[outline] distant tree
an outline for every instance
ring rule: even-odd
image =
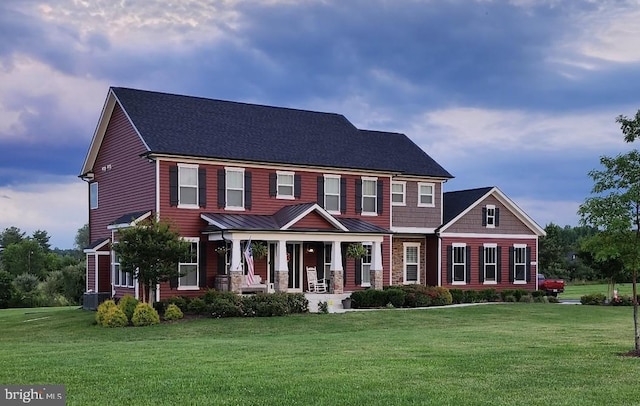
[[[12,282],[14,278],[11,274],[5,271],[0,270],[0,308],[7,308],[11,302],[13,294],[13,287]]]
[[[40,230],[36,230],[32,235],[32,239],[37,242],[45,253],[49,252],[50,250],[50,237],[47,232],[48,231]]]
[[[52,260],[44,252],[39,243],[31,239],[27,238],[18,243],[11,244],[5,248],[2,253],[3,269],[15,276],[25,273],[36,275],[42,279],[49,270],[47,260]]]
[[[566,278],[567,274],[566,258],[568,254],[568,249],[566,245],[562,240],[562,228],[552,222],[545,227],[546,236],[540,238],[539,254],[540,268],[547,278]]]
[[[617,121],[621,126],[622,133],[624,134],[624,138],[626,142],[632,142],[639,138],[640,138],[640,110],[638,110],[632,120],[627,117],[620,114],[616,119],[616,123]]]
[[[175,277],[179,277],[178,263],[187,258],[189,252],[190,244],[180,238],[179,234],[171,229],[169,223],[159,222],[154,219],[149,219],[134,226],[120,231],[120,237],[117,243],[113,245],[113,249],[119,257],[121,270],[132,273],[136,276],[138,281],[143,287],[143,300],[152,305],[154,299],[156,286],[161,282],[165,282]]]
[[[78,229],[75,238],[75,243],[74,245],[77,250],[81,251],[85,248],[89,246],[90,242],[89,227],[87,223]]]
[[[640,266],[640,152],[633,150],[625,154],[621,154],[615,157],[601,157],[600,162],[604,168],[603,170],[593,170],[588,174],[594,181],[592,196],[587,198],[579,209],[582,224],[596,227],[601,231],[593,237],[588,245],[597,260],[618,260],[622,263],[625,270],[631,273],[633,298],[634,342],[634,352],[640,356],[640,338],[638,324],[637,276]]]
[[[0,235],[0,246],[4,247],[4,248],[8,247],[13,244],[18,243],[25,239],[25,234],[19,228],[12,226],[5,229]]]

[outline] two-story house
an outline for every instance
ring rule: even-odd
[[[479,234],[492,241],[500,237],[500,247],[508,245],[508,234],[515,233],[518,241],[527,233],[527,248],[536,246],[541,229],[497,189],[470,202],[454,216],[447,211],[443,184],[452,176],[404,134],[359,130],[342,115],[120,88],[110,88],[80,176],[88,185],[90,245],[87,249],[87,291],[108,292],[116,296],[131,294],[138,296],[139,287],[133,275],[123,272],[111,247],[118,242],[118,231],[151,216],[171,222],[192,247],[191,259],[179,265],[182,276],[159,287],[156,300],[176,295],[195,296],[210,288],[241,290],[245,268],[242,252],[248,241],[259,241],[267,246],[267,256],[255,260],[255,271],[272,291],[304,292],[307,266],[316,267],[320,277],[329,278],[331,292],[339,293],[370,287],[381,289],[384,285],[416,283],[449,286],[461,282],[476,288],[479,277],[467,276],[476,258],[465,263],[465,279],[459,280],[458,247],[463,238],[470,247],[477,247]],[[479,233],[467,221],[480,206],[493,211],[482,219],[496,222],[495,228],[483,227]],[[358,260],[347,258],[345,249],[353,243],[363,243],[367,253]],[[521,225],[506,227],[508,214],[515,210],[512,220]],[[535,274],[535,260],[527,261],[527,271]],[[498,233],[497,212],[500,208],[503,219]],[[526,250],[525,260],[536,255],[536,251]],[[512,251],[504,249],[505,265]]]

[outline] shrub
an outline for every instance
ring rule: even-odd
[[[595,293],[593,294],[583,295],[580,299],[581,304],[586,305],[602,305],[604,304],[606,300],[606,296],[603,294],[599,293]]]
[[[515,296],[513,295],[507,295],[509,296],[505,296],[503,300],[505,301],[503,302],[517,302],[517,300]]]
[[[79,304],[85,290],[85,280],[86,276],[84,264],[78,264],[76,265],[70,265],[66,266],[62,269],[63,279],[63,293],[65,297],[75,304]]]
[[[505,289],[500,292],[501,300],[505,302],[508,302],[507,297],[512,296],[515,298],[515,290],[511,289]]]
[[[530,292],[531,296],[535,298],[540,297],[544,297],[546,296],[546,292],[543,290],[538,290]]]
[[[169,321],[181,319],[184,317],[183,313],[177,305],[173,304],[169,304],[166,309],[164,313],[164,319]]]
[[[191,299],[187,307],[188,312],[193,314],[202,315],[200,314],[205,314],[207,310],[207,305],[203,299],[198,297],[196,298]]]
[[[153,308],[160,314],[164,314],[169,304],[167,301],[158,301],[153,303]]]
[[[8,272],[0,269],[0,309],[8,307],[13,295],[12,275]]]
[[[384,307],[388,302],[388,297],[386,291],[381,290],[369,289],[353,292],[351,296],[352,300],[352,306],[355,308],[369,308]]]
[[[613,306],[629,306],[633,305],[632,296],[622,295],[616,298],[612,298],[609,304]]]
[[[543,295],[544,296],[539,296],[533,297],[534,302],[539,303],[549,303],[549,301],[547,297]]]
[[[496,302],[500,300],[501,298],[499,293],[493,288],[489,288],[481,291],[480,290],[480,294],[481,300],[484,300],[488,302]]]
[[[463,290],[459,289],[450,289],[450,293],[452,297],[452,303],[458,304],[463,303],[464,298],[464,294]]]
[[[244,296],[242,299],[242,308],[243,314],[247,317],[260,317],[283,316],[287,314],[289,309],[288,302],[286,294],[266,294],[260,293],[249,296]]]
[[[151,306],[146,303],[139,303],[136,307],[133,314],[132,318],[132,322],[134,326],[145,326],[149,325],[158,324],[160,321],[158,312]]]
[[[104,327],[124,327],[128,325],[127,317],[123,311],[117,306],[112,306],[114,307],[109,307],[102,320],[102,324],[100,324]]]
[[[544,297],[548,303],[559,303],[559,299],[557,297],[553,296],[546,296]]]
[[[402,289],[396,288],[390,288],[386,290],[387,301],[386,299],[387,303],[392,305],[397,308],[404,306],[406,294]]]
[[[207,312],[210,317],[218,318],[233,317],[237,317],[242,316],[242,309],[239,303],[238,303],[227,296],[220,296],[213,298],[211,303],[207,305]]]
[[[452,295],[448,288],[442,287],[429,287],[429,289],[432,305],[436,306],[449,305],[453,303],[452,299]]]
[[[139,302],[137,299],[130,295],[125,295],[120,299],[118,303],[118,307],[122,310],[127,317],[128,321],[132,321],[133,314]]]
[[[173,304],[177,305],[180,309],[187,309],[188,307],[189,300],[187,297],[177,296],[172,296],[174,297],[170,297],[167,301],[168,304]]]
[[[534,301],[534,299],[532,295],[528,294],[524,295],[522,295],[518,301],[518,302],[525,303],[533,303]]]
[[[463,303],[475,303],[480,301],[480,295],[478,291],[474,290],[466,290],[462,293],[464,294],[463,299]]]
[[[517,301],[520,301],[521,297],[524,296],[528,295],[529,293],[527,290],[523,289],[517,289],[514,291],[514,295]]]
[[[103,325],[103,322],[106,315],[109,309],[113,307],[117,307],[117,306],[113,300],[110,299],[103,302],[98,306],[96,314],[96,321],[98,325]]]
[[[303,293],[285,293],[287,301],[288,307],[288,313],[293,314],[299,314],[308,312],[308,306],[309,302],[308,301]]]
[[[422,285],[415,285],[404,285],[399,287],[405,292],[405,301],[404,306],[409,307],[423,307],[431,305],[432,300],[431,297],[435,293],[431,291],[429,287]]]
[[[328,302],[326,301],[322,301],[318,303],[318,312],[322,314],[327,314],[329,313]]]

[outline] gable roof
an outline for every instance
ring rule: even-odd
[[[536,222],[523,211],[497,187],[486,187],[464,190],[443,193],[444,223],[438,229],[439,232],[445,231],[450,226],[467,213],[483,201],[491,194],[499,201],[530,229],[538,236],[543,236],[547,234]]]
[[[452,178],[450,174],[404,134],[362,130],[358,129],[342,115],[336,114],[219,100],[117,87],[112,87],[110,91],[88,155],[83,168],[83,175],[90,171],[106,129],[106,125],[116,102],[120,104],[150,154],[162,154],[245,161],[395,172],[410,175]]]

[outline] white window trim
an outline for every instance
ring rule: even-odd
[[[89,192],[89,202],[90,208],[91,210],[96,209],[99,207],[99,196],[98,194],[99,190],[98,186],[98,182],[93,182],[89,184],[90,191]],[[95,195],[95,206],[92,205],[92,201],[91,197]],[[92,192],[92,188],[93,190],[95,185],[95,190],[96,191]]]
[[[129,272],[125,272],[122,268],[120,262],[115,262],[118,258],[116,252],[112,249],[111,262],[111,267],[113,282],[113,287],[130,288],[135,288],[135,275]],[[116,265],[118,266],[118,283],[115,283]],[[127,274],[131,274],[131,284],[126,284],[127,278]]]
[[[392,182],[391,191],[391,202],[392,206],[406,206],[406,181],[394,181]],[[393,197],[394,195],[398,195],[401,193],[394,193],[393,190],[393,186],[396,185],[401,185],[402,187],[402,202],[395,202],[393,201]]]
[[[180,286],[180,277],[178,277],[178,283],[177,290],[184,290],[182,291],[191,290],[199,290],[200,278],[200,238],[196,237],[182,237],[181,239],[190,243],[197,243],[196,252],[196,263],[195,261],[196,269],[196,285]],[[178,272],[182,265],[193,265],[193,262],[178,262]]]
[[[341,197],[342,199],[341,192],[341,185],[340,187],[341,179],[341,175],[337,175],[323,174],[325,180],[324,185],[323,195],[324,203],[323,209],[327,207],[327,203],[326,199],[327,195],[335,196],[335,193],[327,193],[326,184],[326,179],[338,179],[338,191],[337,195],[338,199],[338,210],[327,210],[328,213],[336,215],[341,214]]]
[[[199,209],[199,181],[198,170],[199,166],[192,164],[180,164],[179,162],[178,167],[178,208]],[[196,169],[196,179],[195,190],[196,202],[195,204],[189,203],[182,203],[181,194],[181,190],[182,186],[180,182],[180,171],[182,168],[189,169]],[[188,185],[183,187],[190,187],[193,188],[193,185]]]
[[[483,258],[484,267],[483,268],[484,275],[483,280],[483,284],[486,285],[496,285],[498,284],[497,279],[497,273],[500,271],[497,266],[498,261],[497,256],[498,255],[497,248],[497,243],[484,243],[483,246],[483,257],[485,254],[484,248],[492,248],[496,249],[496,263],[495,261],[496,269],[496,280],[492,281],[487,281],[486,278],[486,267],[487,263],[486,261],[486,257]]]
[[[420,282],[421,271],[420,266],[420,243],[407,242],[403,244],[403,284],[406,285],[415,284],[419,284]],[[407,248],[409,247],[417,247],[417,264],[416,281],[407,281]]]
[[[525,285],[527,284],[526,277],[526,270],[527,266],[526,261],[526,254],[527,244],[513,244],[514,250],[513,267],[514,268],[509,271],[512,272],[513,278],[513,284],[516,285]],[[517,264],[515,260],[515,249],[525,249],[525,255],[524,262],[521,264],[524,264],[525,268],[525,279],[523,280],[516,280],[516,277],[515,279],[516,274],[515,269]]]
[[[361,216],[378,216],[377,209],[378,209],[377,205],[378,195],[377,197],[378,181],[378,177],[361,177],[362,182],[363,184],[361,190],[361,209],[362,207]],[[365,196],[364,191],[364,181],[371,181],[375,182],[374,195],[367,195]],[[364,201],[365,197],[372,197],[374,198],[374,211],[365,211],[364,206]]]
[[[371,286],[371,282],[363,282],[362,281],[364,281],[364,274],[363,269],[365,264],[369,264],[369,268],[370,266],[371,268],[372,262],[368,262],[366,263],[362,260],[360,264],[361,280],[361,284],[360,286],[365,287],[369,287]],[[371,252],[372,248],[372,242],[362,242],[362,245],[366,248],[368,247]],[[370,278],[370,270],[369,272],[369,280]],[[371,256],[371,260],[373,259]]]
[[[276,199],[293,200],[295,199],[295,172],[285,171],[276,171]],[[292,191],[291,195],[284,195],[280,194],[280,185],[285,186],[291,186],[291,191]],[[291,176],[292,180],[292,184],[280,184],[280,175],[287,176]]]
[[[423,182],[419,182],[417,188],[418,186],[418,197],[417,206],[420,207],[435,207],[435,184],[433,183]],[[421,203],[421,196],[423,196],[423,194],[421,194],[421,187],[424,186],[431,186],[432,193],[431,194],[431,203]]]
[[[495,210],[497,206],[493,205],[486,205],[486,218],[485,220],[486,224],[486,228],[495,228],[496,214]],[[493,215],[489,216],[489,210],[492,209],[493,211]],[[489,224],[489,218],[491,217],[493,220],[492,224]]]
[[[452,260],[451,269],[452,274],[451,277],[452,281],[452,285],[467,285],[466,277],[467,273],[467,268],[470,264],[466,264],[467,252],[467,243],[452,243],[452,249],[451,262]],[[464,281],[455,281],[455,264],[456,264],[454,260],[455,256],[455,248],[465,248],[464,257]]]
[[[246,185],[244,184],[244,180],[245,168],[231,167],[225,167],[225,210],[236,211],[245,211],[245,191]],[[242,186],[241,190],[242,202],[241,206],[231,206],[227,203],[229,202],[228,195],[228,191],[230,190],[227,179],[228,172],[242,172]],[[238,189],[231,189],[234,190],[240,190]]]

